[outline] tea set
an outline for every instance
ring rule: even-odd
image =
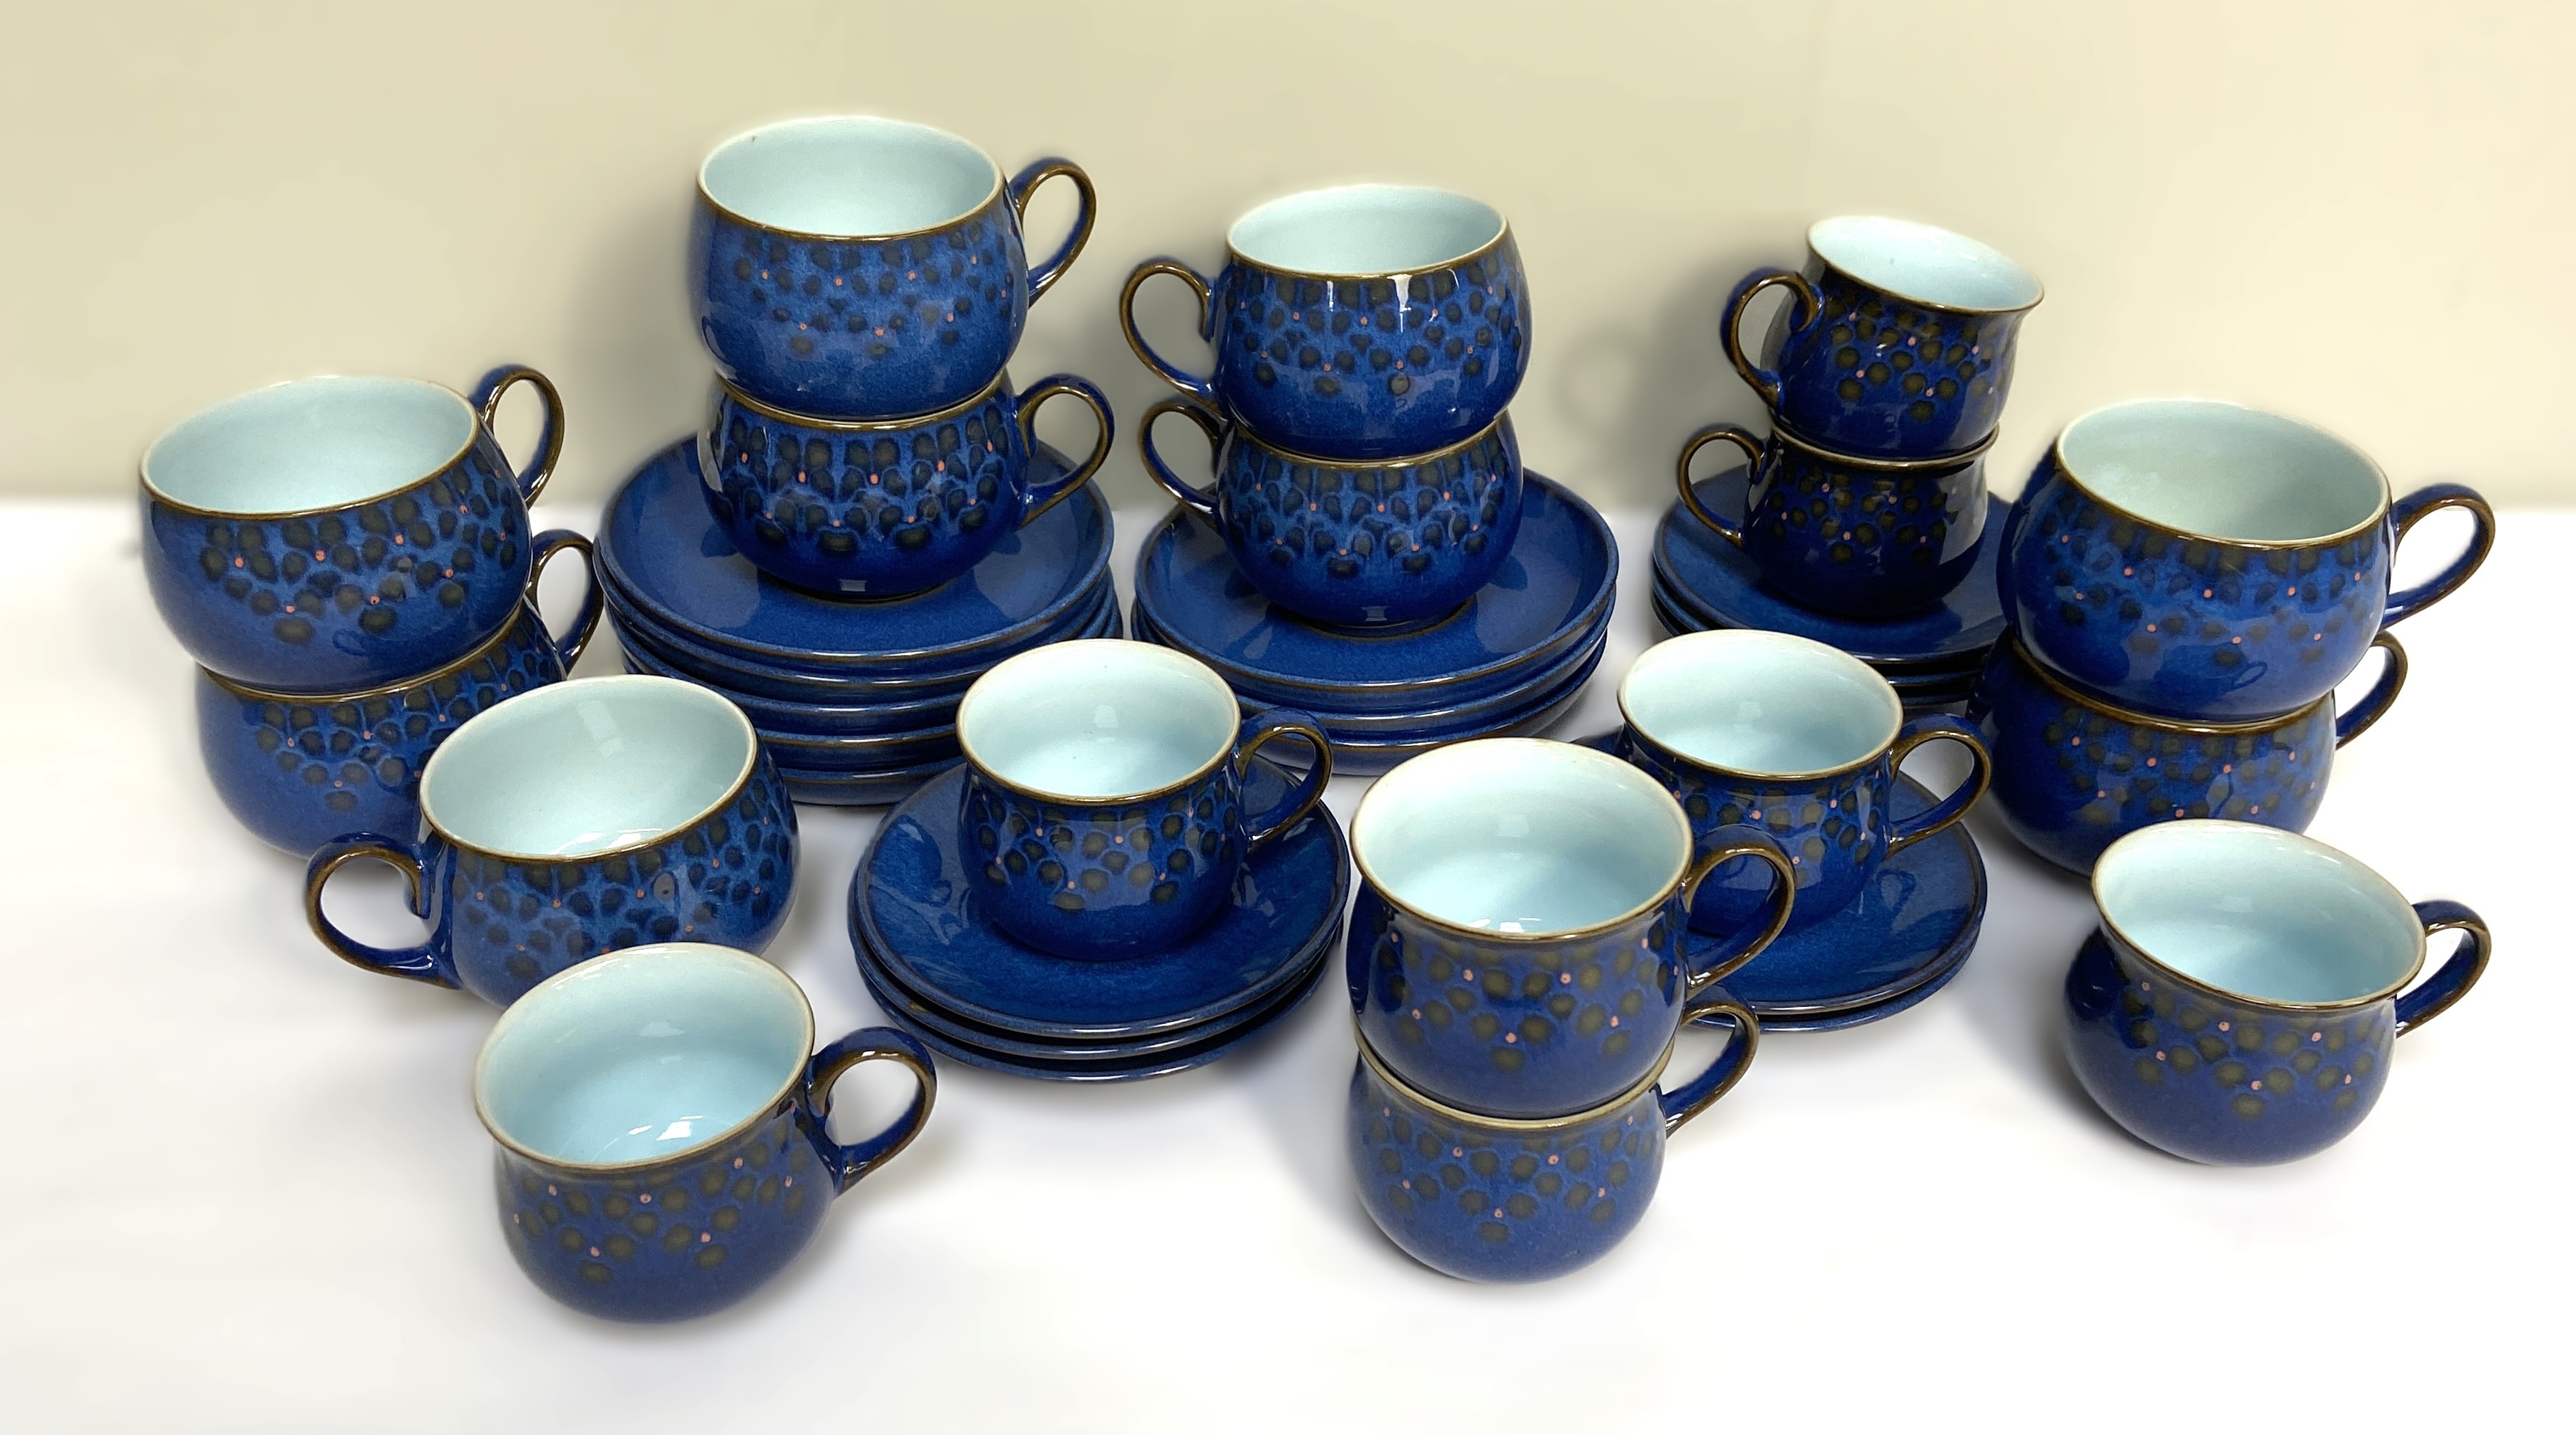
[[[1670,634],[1620,676],[1615,732],[1547,740],[1604,656],[1620,556],[1600,513],[1525,461],[1507,409],[1529,367],[1530,284],[1508,221],[1488,204],[1437,189],[1363,184],[1287,196],[1238,219],[1216,275],[1154,258],[1129,275],[1119,321],[1136,358],[1176,389],[1137,428],[1144,465],[1178,502],[1142,543],[1126,614],[1109,571],[1112,515],[1092,484],[1115,435],[1107,399],[1078,375],[1015,384],[1007,369],[1030,310],[1084,250],[1096,196],[1079,165],[1046,157],[1010,176],[972,143],[916,124],[843,116],[757,128],[717,148],[700,169],[685,279],[713,375],[700,430],[654,453],[609,499],[596,538],[528,526],[565,434],[554,385],[522,365],[493,370],[467,395],[410,378],[309,378],[230,399],[169,430],[141,461],[144,570],[164,620],[198,663],[199,738],[215,790],[254,836],[307,859],[306,916],[324,949],[361,968],[473,993],[501,1010],[472,1072],[505,1239],[533,1284],[574,1309],[616,1320],[686,1319],[736,1303],[798,1258],[834,1199],[921,1134],[943,1058],[1038,1081],[1133,1082],[1223,1060],[1301,1008],[1339,952],[1354,1023],[1346,1142],[1360,1203],[1396,1247],[1466,1280],[1544,1280],[1598,1260],[1644,1217],[1671,1137],[1743,1080],[1764,1036],[1884,1021],[1944,990],[1975,949],[1989,884],[1965,815],[1983,799],[2034,854],[2090,878],[2099,922],[2066,971],[2063,1045],[2082,1086],[2118,1125],[2175,1156],[2222,1165],[2298,1160],[2347,1136],[2382,1093],[2395,1040],[2467,993],[2492,944],[2468,907],[2407,900],[2355,859],[2305,837],[2339,748],[2387,712],[2408,671],[2391,626],[2457,589],[2492,546],[2493,514],[2458,484],[2393,498],[2365,454],[2300,421],[2209,400],[2116,403],[2069,424],[2011,502],[1985,476],[2038,281],[1992,246],[1924,224],[1851,216],[1814,225],[1804,266],[1749,273],[1725,305],[1721,343],[1770,421],[1691,434],[1653,548],[1653,605]],[[797,894],[797,802],[888,808],[847,887],[857,975],[891,1023],[817,1044],[804,992],[762,958]],[[323,911],[334,873],[362,859],[395,867],[429,936],[407,949],[362,943]],[[856,1144],[827,1131],[834,1082],[866,1061],[894,1062],[918,1083],[906,1112]],[[1188,285],[1215,363],[1195,374],[1148,342],[1134,300],[1158,274]],[[2471,515],[2469,544],[2436,578],[2391,591],[2397,545],[2440,508]],[[1069,234],[1032,264],[1021,217],[1034,190],[1061,177],[1079,198]],[[502,396],[525,384],[547,410],[533,461],[514,469],[491,429]],[[550,632],[533,586],[566,550],[589,568],[576,619]],[[1095,438],[1079,460],[1035,439],[1033,416],[1060,398],[1090,411]],[[1967,776],[1938,793],[1899,769],[1927,743],[1961,748]],[[603,614],[616,625],[625,675],[569,677]],[[1207,441],[1205,482],[1157,447],[1176,415]],[[1375,776],[1346,828],[1319,800],[1335,773]],[[1695,1075],[1671,1068],[1685,1026],[1727,1033]],[[2377,649],[2376,684],[2345,710],[2333,690]],[[1696,456],[1723,443],[1743,462],[1694,479]],[[1778,290],[1766,336],[1747,344],[1751,305]],[[2428,938],[2462,934],[2428,978]]]

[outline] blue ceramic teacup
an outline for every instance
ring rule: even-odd
[[[787,793],[744,714],[708,688],[653,676],[616,676],[558,682],[501,702],[468,720],[433,753],[420,775],[418,836],[355,832],[322,845],[309,862],[304,898],[309,924],[328,951],[362,968],[471,993],[505,1007],[545,978],[604,952],[656,942],[703,941],[760,952],[782,927],[793,895],[798,827]],[[413,911],[431,927],[426,942],[406,949],[375,948],[345,935],[322,911],[321,895],[334,871],[359,858],[381,861],[404,873]]]
[[[1425,453],[1466,441],[1500,418],[1522,379],[1528,362],[1529,297],[1517,247],[1502,214],[1477,200],[1433,189],[1359,184],[1298,194],[1258,207],[1229,231],[1227,263],[1213,280],[1172,258],[1150,260],[1130,274],[1119,308],[1127,339],[1140,361],[1175,387],[1246,422],[1265,439],[1296,452],[1334,459],[1382,458]],[[1215,344],[1214,370],[1201,378],[1160,357],[1143,339],[1134,316],[1137,291],[1154,274],[1176,275],[1198,295],[1200,333]]]
[[[746,559],[784,582],[826,593],[873,597],[901,596],[937,586],[974,566],[1002,541],[1089,481],[1108,455],[1114,427],[1107,401],[1091,383],[1071,375],[1052,375],[1015,396],[1007,374],[999,374],[981,392],[941,412],[888,421],[828,420],[776,410],[720,379],[714,385],[707,424],[699,435],[700,470],[709,511]],[[1035,487],[1028,481],[1036,411],[1057,396],[1071,396],[1092,412],[1098,433],[1087,459]]]
[[[1001,373],[1021,334],[1026,311],[1069,268],[1093,229],[1094,195],[1088,176],[1067,159],[1038,159],[1006,182],[993,159],[963,139],[923,126],[859,115],[789,121],[750,131],[715,149],[700,170],[687,271],[698,332],[721,374],[752,398],[792,413],[831,418],[887,418],[941,411],[971,399]],[[1035,188],[1058,175],[1072,180],[1080,201],[1072,231],[1051,257],[1032,267],[1024,252],[1022,217]]]
[[[1796,897],[1787,925],[1809,924],[1852,906],[1887,857],[1960,821],[1988,785],[1989,755],[1977,732],[1957,717],[1935,712],[1907,719],[1898,692],[1871,667],[1831,646],[1791,635],[1744,628],[1683,634],[1646,650],[1622,680],[1618,698],[1625,721],[1616,750],[1663,785],[1679,802],[1703,846],[1749,826],[1777,841],[1794,869]],[[1889,806],[1902,762],[1918,746],[1943,739],[1968,749],[1972,770],[1948,796],[1909,819],[1891,819]],[[1691,909],[1691,925],[1721,934],[1744,926],[1770,899],[1771,873],[1737,861],[1711,874]]]
[[[2394,501],[2380,467],[2351,445],[2306,423],[2236,405],[2202,400],[2140,400],[2099,409],[2071,423],[2043,458],[2006,522],[1997,567],[2006,612],[2033,658],[2108,702],[2146,713],[2221,723],[2294,713],[2323,697],[2354,669],[2377,633],[2446,597],[2476,571],[2493,542],[2493,515],[2479,494],[2459,484],[2432,484]],[[2440,574],[2408,589],[2389,591],[2395,549],[2416,521],[2448,506],[2467,510],[2474,522],[2468,545]]]
[[[1965,454],[1929,459],[1883,459],[1833,452],[1776,422],[1767,442],[1734,423],[1715,423],[1695,433],[1681,449],[1675,473],[1682,502],[1696,518],[1752,559],[1765,583],[1795,601],[1828,613],[1863,618],[1893,617],[1939,604],[1975,566],[1988,512],[1983,443]],[[1749,466],[1746,510],[1739,521],[1719,516],[1705,505],[1691,477],[1692,460],[1706,444],[1722,440],[1742,450]]]
[[[2308,838],[2254,824],[2194,819],[2145,827],[2104,851],[2091,879],[2100,926],[2075,957],[2065,981],[2064,1049],[2079,1080],[2098,1104],[2132,1134],[2172,1154],[2212,1164],[2257,1165],[2295,1160],[2331,1146],[2362,1122],[2384,1090],[2394,1041],[2449,1008],[2476,982],[2488,959],[2491,937],[2477,913],[2454,901],[2407,902],[2385,879],[2348,855]],[[2429,934],[2458,929],[2464,938],[2440,968],[2419,984]]]
[[[1324,459],[1276,447],[1243,424],[1228,422],[1196,399],[1157,403],[1138,428],[1138,445],[1149,472],[1180,501],[1213,522],[1245,578],[1274,604],[1320,622],[1350,626],[1406,623],[1449,614],[1481,590],[1506,558],[1519,531],[1525,476],[1508,414],[1470,438],[1441,450],[1381,460]],[[1216,480],[1204,490],[1181,480],[1155,449],[1153,423],[1168,412],[1187,416],[1210,440]]]
[[[704,1315],[742,1299],[792,1262],[813,1238],[834,1198],[894,1157],[921,1132],[936,1096],[932,1058],[911,1036],[885,1026],[850,1032],[815,1053],[813,1011],[795,982],[762,959],[721,946],[674,942],[631,948],[560,974],[531,990],[496,1022],[474,1065],[475,1108],[497,1145],[494,1180],[504,1238],[523,1271],[543,1292],[584,1313],[618,1321],[668,1321]],[[835,1085],[847,1070],[881,1059],[906,1069],[918,1086],[906,1110],[884,1129],[857,1143],[836,1142],[827,1131]]]
[[[1929,457],[1981,448],[1993,434],[2008,392],[2020,321],[2043,298],[2040,283],[2011,259],[1979,241],[1928,225],[1881,217],[1849,216],[1823,220],[1809,229],[1805,271],[1759,268],[1740,281],[1725,310],[1722,335],[1730,361],[1776,416],[1823,444],[1848,453],[1889,457]],[[1772,365],[1764,368],[1743,346],[1741,327],[1748,302],[1773,285],[1790,291],[1761,347]]]
[[[1050,644],[1002,661],[977,680],[958,706],[956,735],[968,761],[961,822],[965,854],[978,868],[977,905],[998,928],[1032,946],[1069,957],[1114,958],[1152,953],[1201,928],[1232,894],[1248,854],[1298,826],[1319,801],[1332,767],[1327,741],[1309,716],[1275,708],[1244,718],[1224,681],[1198,661],[1158,645],[1118,639],[1084,639]],[[1314,766],[1271,813],[1246,812],[1242,802],[1244,768],[1258,751],[1283,734],[1302,738],[1315,752]]]
[[[333,377],[295,381],[237,396],[185,420],[156,440],[141,462],[142,558],[154,600],[170,629],[201,666],[239,683],[274,691],[317,693],[365,689],[416,677],[476,649],[506,623],[526,588],[533,556],[526,511],[553,470],[563,442],[562,405],[551,383],[531,368],[503,367],[485,376],[470,399],[438,384],[399,378]],[[547,410],[537,455],[524,471],[513,471],[489,428],[501,397],[522,380],[535,386]]]
[[[1690,824],[1668,793],[1638,769],[1589,748],[1527,738],[1460,742],[1410,759],[1376,781],[1355,812],[1348,837],[1364,886],[1353,917],[1352,980],[1360,1032],[1392,1072],[1415,1091],[1462,1109],[1508,1118],[1550,1117],[1595,1106],[1651,1078],[1694,998],[1759,954],[1786,921],[1791,865],[1768,836],[1742,828],[1695,852]],[[1693,970],[1682,953],[1686,915],[1699,882],[1720,863],[1736,859],[1774,873],[1774,904]]]

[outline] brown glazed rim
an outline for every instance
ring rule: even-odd
[[[715,211],[746,227],[801,240],[852,242],[890,241],[937,233],[955,227],[991,207],[1004,187],[1004,176],[998,163],[978,145],[934,126],[874,115],[836,114],[777,121],[734,134],[711,148],[697,171],[695,188],[699,200]],[[833,233],[792,229],[751,218],[717,201],[706,187],[706,168],[718,154],[753,136],[803,125],[847,120],[865,120],[933,133],[967,146],[983,159],[992,178],[982,198],[954,216],[912,229],[874,233]]]
[[[523,597],[510,620],[501,625],[494,634],[463,656],[430,671],[367,689],[316,693],[300,693],[268,690],[245,685],[201,665],[199,671],[216,684],[240,698],[311,707],[358,701],[422,688],[469,666],[496,649],[524,625],[535,624],[542,633],[544,619]]]
[[[1835,215],[1810,225],[1804,240],[1809,253],[1821,265],[1863,287],[1891,295],[1919,308],[1965,315],[2006,315],[2024,313],[2038,306],[2046,297],[2045,285],[2024,266],[2007,255],[2003,256],[2030,278],[2038,292],[2028,304],[1990,308],[1951,304],[1920,298],[1857,274],[1831,260],[1816,247],[1813,236],[1816,228],[1835,219],[1852,218],[1898,219],[1895,216]],[[1944,232],[1981,245],[2000,255],[2002,251],[1971,236],[1919,221],[1901,221]]]
[[[1983,458],[1999,437],[2000,429],[1992,430],[1979,442],[1967,448],[1945,454],[1909,459],[1850,454],[1830,448],[1801,434],[1773,412],[1771,424],[1773,435],[1792,446],[1828,460],[1841,467],[1893,471],[1964,469]]]
[[[998,391],[1009,390],[1010,380],[1006,367],[976,393],[943,409],[886,419],[839,419],[804,414],[770,405],[752,396],[719,373],[713,377],[730,402],[777,421],[811,429],[838,432],[872,432],[909,430],[949,420],[987,402]]]
[[[318,374],[283,381],[238,393],[199,409],[156,436],[138,463],[138,482],[155,503],[183,513],[225,520],[275,521],[342,512],[380,502],[438,478],[456,466],[486,434],[481,414],[465,396],[444,384],[407,376]],[[149,471],[153,452],[178,428],[249,395],[303,384],[355,378],[386,379],[437,390],[453,399],[468,413],[469,425],[467,439],[443,461],[423,473],[391,485],[375,493],[321,506],[259,512],[203,508],[177,499],[155,484]]]
[[[1372,1072],[1399,1095],[1457,1124],[1525,1132],[1559,1130],[1602,1120],[1655,1088],[1675,1053],[1679,1030],[1647,1073],[1627,1090],[1596,1105],[1574,1113],[1544,1118],[1511,1118],[1488,1115],[1453,1106],[1425,1093],[1390,1070],[1379,1057],[1355,1021],[1354,1034],[1359,1054]],[[1737,1033],[1729,1041],[1741,1039]]]
[[[2331,692],[2286,715],[2233,723],[2222,723],[2168,719],[2112,705],[2065,682],[2032,655],[2015,633],[2007,629],[2002,641],[2007,644],[2011,656],[2056,696],[2093,710],[2125,724],[2168,731],[2209,735],[2240,735],[2280,730],[2310,718],[2318,708],[2334,700]]]
[[[1214,412],[1230,436],[1289,462],[1312,467],[1349,471],[1391,470],[1423,466],[1490,440],[1509,426],[1509,411],[1500,412],[1487,425],[1467,437],[1435,449],[1380,459],[1339,459],[1311,455],[1272,443],[1215,407],[1191,397],[1164,402],[1195,403]]]
[[[1251,268],[1268,272],[1329,281],[1350,281],[1409,277],[1460,267],[1494,252],[1513,238],[1509,218],[1497,207],[1469,195],[1435,186],[1374,182],[1359,182],[1291,193],[1253,206],[1228,226],[1225,245],[1230,259]],[[1233,232],[1245,218],[1269,206],[1312,195],[1361,188],[1409,189],[1444,194],[1486,206],[1499,217],[1497,232],[1481,244],[1460,254],[1404,270],[1348,271],[1317,271],[1272,264],[1242,253],[1233,243]]]
[[[2393,493],[2384,469],[2368,454],[2335,432],[2301,419],[2228,401],[2177,396],[2123,400],[2089,410],[2069,422],[2047,449],[2048,470],[2064,478],[2093,501],[2143,527],[2189,540],[2233,548],[2270,551],[2320,547],[2343,542],[2387,521]],[[2140,515],[2101,494],[2070,466],[2062,450],[2066,435],[2086,420],[2115,409],[2150,403],[2187,403],[2220,405],[2281,420],[2318,433],[2355,454],[2378,481],[2379,497],[2371,516],[2338,532],[2296,539],[2266,540],[2204,534]]]

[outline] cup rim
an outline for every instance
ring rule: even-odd
[[[2306,420],[2230,400],[2171,395],[2131,398],[2097,406],[2069,421],[2051,441],[2046,454],[2047,467],[2082,491],[2089,499],[2135,524],[2186,539],[2248,550],[2290,550],[2331,545],[2351,539],[2387,521],[2394,494],[2384,468],[2364,450],[2335,432]],[[2333,533],[2293,539],[2257,539],[2207,534],[2141,515],[2100,493],[2067,462],[2063,446],[2068,435],[2088,420],[2123,408],[2169,404],[2207,405],[2264,416],[2303,428],[2327,439],[2352,454],[2377,479],[2379,492],[2372,515]]]
[[[1648,647],[1622,676],[1615,695],[1624,726],[1631,733],[1682,764],[1756,782],[1795,782],[1827,779],[1848,774],[1886,757],[1903,731],[1906,718],[1901,697],[1879,672],[1839,648],[1800,636],[1759,629],[1708,629],[1675,635]],[[1799,772],[1770,772],[1736,767],[1685,754],[1639,725],[1628,704],[1629,687],[1646,655],[1677,643],[1699,648],[1784,648],[1795,653],[1813,649],[1867,673],[1884,690],[1892,716],[1885,736],[1869,754],[1839,766]]]
[[[1229,259],[1268,272],[1327,280],[1362,280],[1407,277],[1462,266],[1498,249],[1511,238],[1512,230],[1508,216],[1498,207],[1467,194],[1437,186],[1381,182],[1359,182],[1298,191],[1268,199],[1239,215],[1227,228],[1226,243]],[[1273,207],[1317,196],[1367,190],[1406,191],[1443,195],[1483,206],[1497,216],[1496,232],[1480,244],[1457,255],[1403,270],[1358,270],[1334,271],[1301,269],[1260,260],[1243,252],[1235,243],[1235,236],[1246,220]]]
[[[952,227],[991,206],[1004,184],[1001,168],[988,152],[959,136],[930,125],[875,115],[845,113],[804,116],[755,126],[735,133],[709,149],[696,173],[697,197],[715,211],[746,227],[798,239],[846,242],[888,241],[939,232]],[[745,141],[785,130],[849,125],[853,120],[867,125],[926,133],[966,146],[983,160],[990,177],[986,190],[972,205],[945,219],[909,229],[866,233],[841,233],[795,229],[754,219],[716,200],[707,186],[707,169],[718,157]]]
[[[497,648],[524,624],[536,626],[543,637],[543,617],[523,597],[515,607],[511,617],[468,653],[437,668],[363,689],[304,692],[265,689],[242,683],[201,664],[198,669],[215,684],[238,698],[307,706],[323,706],[391,695],[426,686],[473,664]]]
[[[1816,456],[1827,459],[1842,467],[1892,471],[1907,471],[1941,469],[1964,469],[1982,459],[2000,436],[2000,427],[1990,429],[1982,439],[1968,447],[1940,454],[1917,457],[1902,457],[1856,454],[1833,448],[1802,434],[1775,410],[1772,414],[1772,436]]]
[[[1589,1124],[1607,1117],[1657,1087],[1677,1048],[1679,1028],[1645,1075],[1617,1095],[1576,1112],[1547,1117],[1517,1118],[1491,1115],[1443,1101],[1392,1071],[1377,1053],[1354,1016],[1354,1036],[1362,1060],[1375,1075],[1402,1096],[1428,1108],[1444,1118],[1460,1124],[1524,1132],[1544,1132]]]
[[[462,460],[486,433],[480,411],[462,394],[445,384],[409,376],[326,373],[283,380],[235,393],[196,410],[163,430],[146,448],[137,466],[138,482],[155,503],[189,514],[220,519],[272,521],[339,512],[376,503],[442,475]],[[466,437],[453,452],[433,467],[366,495],[324,505],[274,510],[239,510],[203,507],[175,497],[154,481],[151,462],[164,443],[186,426],[254,396],[307,385],[333,385],[354,381],[411,385],[445,396],[465,412],[468,422]]]
[[[910,430],[951,419],[985,403],[998,391],[1012,393],[1007,366],[972,395],[940,409],[882,419],[848,419],[807,414],[785,409],[758,399],[718,371],[712,377],[728,400],[770,419],[812,429],[841,432],[892,431]]]
[[[1044,644],[1002,660],[978,676],[959,699],[953,725],[960,750],[976,777],[1015,794],[1044,802],[1075,806],[1127,805],[1161,797],[1199,781],[1235,756],[1241,745],[1242,702],[1217,672],[1187,653],[1161,645],[1123,637],[1066,639]],[[1084,645],[1115,644],[1168,656],[1189,671],[1194,680],[1203,679],[1221,695],[1236,723],[1228,739],[1187,775],[1151,788],[1126,793],[1080,796],[1053,792],[1005,776],[978,755],[968,736],[968,711],[978,691],[995,674],[1014,663]]]
[[[660,942],[623,948],[581,961],[532,986],[500,1014],[479,1049],[468,1078],[477,1117],[497,1143],[530,1163],[565,1172],[624,1176],[687,1161],[765,1121],[793,1093],[811,1061],[816,1027],[811,1003],[799,985],[774,963],[739,949],[703,942]],[[744,969],[759,968],[793,995],[804,1026],[802,1049],[808,1056],[795,1062],[771,1096],[724,1130],[675,1151],[631,1161],[615,1162],[572,1161],[536,1152],[502,1131],[485,1100],[483,1074],[492,1050],[530,999],[584,977],[596,978],[608,964],[631,964],[636,960],[665,959],[684,953],[692,960],[721,960]]]
[[[1212,412],[1224,427],[1229,439],[1240,440],[1289,462],[1312,467],[1350,471],[1386,470],[1422,466],[1478,445],[1511,428],[1508,410],[1498,412],[1489,422],[1466,437],[1432,449],[1379,459],[1349,459],[1320,456],[1289,448],[1263,436],[1222,407],[1193,395],[1164,402],[1196,405]]]
[[[1972,315],[2003,315],[2024,313],[2038,306],[2046,297],[2045,285],[2024,265],[1983,240],[1940,226],[1890,215],[1849,214],[1829,216],[1810,223],[1804,239],[1809,252],[1821,265],[1864,287],[1895,295],[1910,304],[1936,311]],[[2027,303],[2010,306],[1983,307],[1954,304],[1922,298],[1892,286],[1854,273],[1827,256],[1816,242],[1816,231],[1831,223],[1860,219],[1891,221],[1933,231],[1973,243],[1996,254],[2029,279],[2034,293]]]
[[[2229,722],[2172,719],[2121,706],[2084,691],[2055,674],[2031,652],[2009,625],[2001,640],[2015,659],[2059,699],[2079,704],[2126,725],[2149,727],[2164,731],[2216,736],[2237,736],[2281,730],[2311,718],[2318,709],[2334,701],[2333,690],[2286,715]]]

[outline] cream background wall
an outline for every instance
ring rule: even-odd
[[[1756,414],[1719,352],[1714,313],[1732,279],[1754,263],[1793,261],[1810,219],[1873,210],[1940,222],[1997,243],[2044,278],[1994,472],[2009,490],[2060,423],[2097,402],[2155,391],[2233,396],[2323,421],[2379,456],[2400,486],[2450,476],[2511,500],[2576,499],[2561,432],[2576,289],[2567,236],[2576,212],[2576,6],[2557,3],[2099,3],[1851,0],[1549,0],[884,4],[850,0],[193,4],[108,0],[45,8],[19,0],[0,30],[0,491],[115,493],[160,428],[233,390],[316,371],[389,371],[465,384],[494,361],[534,362],[562,384],[572,416],[560,494],[601,496],[641,456],[695,425],[706,382],[679,276],[695,163],[715,141],[768,118],[857,109],[928,121],[977,141],[1009,169],[1048,151],[1075,157],[1096,179],[1103,208],[1088,253],[1033,314],[1016,373],[1072,369],[1101,381],[1129,419],[1160,394],[1117,337],[1113,304],[1128,267],[1157,252],[1213,264],[1229,219],[1264,196],[1356,177],[1427,181],[1476,193],[1512,216],[1534,281],[1535,363],[1515,412],[1532,464],[1612,503],[1663,494],[1677,442],[1700,421]],[[1111,496],[1139,499],[1147,484],[1122,433]],[[1032,228],[1057,233],[1070,206],[1051,191]],[[1155,312],[1167,337],[1185,322],[1176,284]]]

